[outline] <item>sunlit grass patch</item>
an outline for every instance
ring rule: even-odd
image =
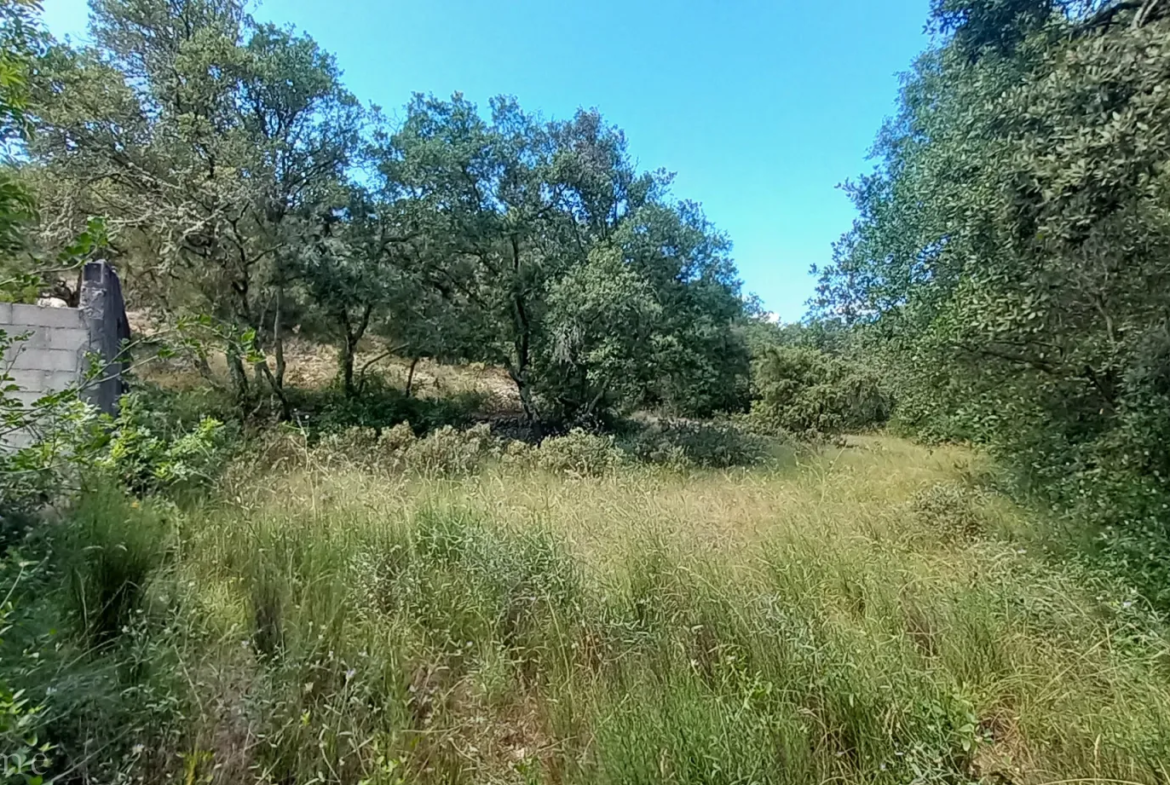
[[[929,451],[887,438],[867,437],[846,448],[794,453],[785,461],[753,469],[702,470],[626,465],[594,475],[550,472],[535,464],[494,463],[471,475],[392,474],[311,461],[261,476],[233,473],[217,499],[183,516],[145,582],[156,617],[141,633],[178,679],[145,674],[179,696],[161,738],[180,749],[198,776],[218,781],[349,782],[963,782],[989,778],[1030,784],[1080,778],[1136,782],[1162,782],[1170,755],[1170,666],[1165,629],[1115,588],[1076,568],[1053,565],[1016,536],[1041,527],[1033,517],[970,480],[973,458],[959,449]]]

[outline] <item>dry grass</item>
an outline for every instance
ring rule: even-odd
[[[200,752],[191,776],[221,782],[755,783],[1166,782],[1170,774],[1170,663],[1165,629],[1111,584],[1071,567],[1056,568],[1032,551],[1040,525],[1006,501],[969,484],[982,467],[962,449],[925,450],[894,439],[872,436],[816,455],[795,454],[765,469],[681,473],[637,466],[596,478],[569,479],[502,465],[462,479],[391,478],[317,463],[311,454],[275,474],[236,473],[215,502],[186,518],[151,587],[156,604],[172,615],[160,638],[190,688],[172,722],[180,750]]]
[[[479,363],[451,365],[424,359],[416,364],[412,385],[413,394],[422,398],[443,398],[465,393],[481,394],[491,401],[493,409],[508,412],[520,412],[520,404],[515,385],[504,370]],[[322,390],[334,383],[338,375],[337,349],[323,344],[292,338],[286,342],[285,355],[287,364],[286,385],[304,390]],[[389,386],[405,390],[411,360],[385,354],[385,346],[375,341],[367,341],[362,344],[355,360],[355,369],[365,369],[368,377],[379,380]],[[193,390],[207,383],[195,368],[181,359],[149,362],[136,370],[141,378],[169,390]],[[212,352],[207,359],[215,381],[224,388],[229,384],[227,365],[222,354]]]

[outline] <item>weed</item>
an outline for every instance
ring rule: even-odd
[[[617,447],[613,437],[590,434],[582,429],[574,429],[568,435],[548,438],[539,445],[537,463],[541,469],[552,473],[578,477],[601,476],[616,469],[624,461],[624,454]]]
[[[915,494],[911,501],[912,510],[923,524],[936,530],[944,537],[970,539],[983,533],[985,526],[978,505],[978,492],[967,485],[951,482],[933,484]]]
[[[83,497],[71,517],[67,548],[72,558],[68,568],[71,605],[94,644],[100,644],[113,638],[129,624],[135,611],[140,609],[152,572],[163,562],[169,529],[165,516],[153,508],[129,499],[111,485],[102,482]]]
[[[458,476],[472,473],[491,455],[493,444],[489,425],[479,424],[465,431],[459,431],[447,425],[431,433],[425,438],[411,442],[402,455],[406,470],[427,476]]]

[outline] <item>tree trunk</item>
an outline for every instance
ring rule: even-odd
[[[351,398],[356,397],[358,391],[354,383],[354,366],[358,345],[368,327],[372,311],[372,305],[366,305],[363,310],[362,315],[357,325],[353,324],[347,312],[340,312],[337,317],[344,330],[344,342],[340,357],[342,368],[343,389],[346,397]]]
[[[286,422],[292,420],[292,412],[291,405],[285,393],[282,385],[278,383],[268,364],[266,357],[255,364],[254,369],[258,385],[265,381],[278,400],[280,407],[280,420]],[[253,349],[259,352],[258,337],[254,344]]]
[[[518,392],[526,419],[530,422],[536,419],[536,413],[527,376],[530,363],[531,324],[528,316],[524,294],[517,288],[513,293],[512,302],[516,333],[514,341],[516,356],[515,370],[510,370],[510,374],[517,386]],[[514,235],[511,239],[513,259],[514,286],[520,287],[520,249],[518,240]]]
[[[273,333],[275,364],[275,383],[283,393],[286,371],[286,365],[283,342],[282,329],[283,294],[283,285],[278,283],[275,300],[275,312],[273,320]]]
[[[250,390],[246,372],[238,350],[233,341],[229,343],[225,350],[225,355],[236,403],[242,410],[246,410],[250,396]]]
[[[531,389],[526,376],[526,369],[519,371],[509,367],[509,374],[516,386],[526,420],[530,423],[534,422],[537,418],[537,413],[532,398]]]
[[[414,357],[411,361],[408,372],[405,389],[405,395],[408,399],[412,397],[413,385],[415,370],[420,358]]]
[[[344,395],[348,398],[352,398],[356,396],[357,392],[354,382],[354,368],[356,349],[356,340],[347,332],[341,353],[341,357]]]

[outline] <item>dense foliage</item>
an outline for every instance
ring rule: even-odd
[[[885,127],[877,143],[879,170],[849,187],[862,216],[821,278],[822,309],[863,326],[889,369],[899,399],[898,420],[921,435],[984,441],[1016,468],[1022,487],[1100,525],[1108,553],[1122,561],[1150,594],[1169,601],[1170,472],[1165,445],[1170,437],[1170,339],[1166,293],[1170,278],[1170,22],[1165,2],[1060,3],[1013,0],[938,2],[935,19],[942,36],[906,77],[899,114]]]
[[[755,395],[750,415],[756,424],[775,431],[799,434],[835,434],[845,432],[859,432],[885,423],[889,417],[892,403],[880,377],[862,362],[847,360],[833,354],[807,346],[775,346],[764,349],[755,360],[753,371]]]

